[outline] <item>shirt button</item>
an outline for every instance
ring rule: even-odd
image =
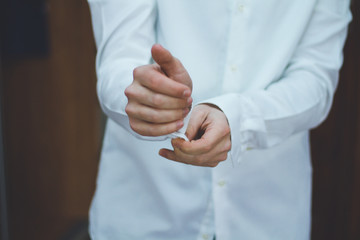
[[[236,72],[238,68],[237,67],[236,65],[231,65],[230,68],[232,72]]]
[[[202,237],[202,239],[207,240],[209,240],[209,235],[205,234],[203,234]]]
[[[238,5],[237,9],[239,13],[243,13],[244,11],[245,6],[242,4],[238,4]]]
[[[223,187],[227,184],[226,183],[224,180],[222,180],[218,182],[218,186]]]

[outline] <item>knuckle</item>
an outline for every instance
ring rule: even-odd
[[[150,114],[149,116],[149,120],[154,123],[157,123],[161,121],[161,117],[160,119],[159,114],[155,113],[154,114]]]
[[[204,151],[207,152],[211,151],[213,147],[210,145],[205,145],[203,148]]]
[[[227,152],[231,150],[231,142],[227,142],[225,145],[224,150],[225,151]]]
[[[124,92],[125,95],[128,99],[134,96],[133,84],[132,84],[126,88]]]
[[[160,81],[159,81],[158,77],[157,77],[154,75],[150,75],[148,78],[148,82],[151,88],[155,88],[159,86],[160,85]]]
[[[129,120],[129,124],[131,129],[136,132],[139,133],[139,130],[137,124],[135,124],[130,118]]]
[[[216,163],[212,163],[208,165],[208,166],[213,168],[217,166],[219,163],[217,161]]]
[[[230,135],[231,132],[229,127],[225,127],[224,130],[225,135]]]
[[[189,154],[190,153],[189,148],[189,146],[184,145],[183,144],[180,148],[182,152]],[[196,160],[196,157],[193,159]]]
[[[225,153],[221,155],[219,161],[225,161],[227,159],[228,155],[229,154]]]
[[[161,107],[163,104],[163,100],[161,95],[159,94],[154,94],[152,98],[152,102],[154,106],[159,107]]]
[[[140,75],[141,75],[142,71],[142,68],[144,67],[141,66],[139,67],[134,68],[133,73],[133,77],[136,78]]]
[[[133,110],[130,104],[126,104],[128,105],[125,107],[125,112],[129,115],[133,114]]]
[[[130,91],[130,86],[126,88],[124,92],[125,96],[129,97],[131,90]]]

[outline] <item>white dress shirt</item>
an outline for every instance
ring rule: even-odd
[[[342,63],[342,51],[348,24],[351,19],[348,0],[88,0],[91,8],[94,32],[98,52],[96,64],[98,79],[97,89],[101,107],[108,117],[97,183],[97,188],[90,211],[90,228],[91,238],[99,240],[116,239],[133,240],[184,240],[211,239],[215,233],[218,240],[302,240],[309,239],[310,228],[312,171],[309,148],[309,129],[317,126],[325,119],[329,111],[338,80],[338,72]],[[155,43],[160,43],[182,62],[193,80],[193,103],[205,102],[217,105],[226,114],[231,130],[232,149],[227,160],[213,168],[190,166],[162,158],[157,154],[160,148],[171,148],[169,136],[159,137],[142,137],[131,130],[125,110],[127,101],[123,91],[133,81],[132,72],[135,67],[151,63],[151,46]]]

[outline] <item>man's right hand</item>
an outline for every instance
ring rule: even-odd
[[[156,63],[135,68],[133,74],[134,79],[131,85],[126,88],[125,93],[128,99],[128,103],[125,110],[128,115],[131,128],[140,135],[147,136],[159,136],[172,133],[180,129],[184,125],[183,120],[188,113],[192,102],[191,94],[192,90],[192,81],[188,73],[179,60],[172,56],[170,52],[157,43],[151,49],[153,59]]]

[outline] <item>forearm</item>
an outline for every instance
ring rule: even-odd
[[[97,85],[97,91],[100,104],[105,114],[114,121],[136,136],[143,137],[137,134],[130,128],[129,123],[125,109],[128,101],[124,93],[125,89],[130,85],[133,79],[133,71],[136,67],[151,63],[151,56],[150,49],[155,41],[156,1],[150,0],[138,0],[132,1],[120,0],[116,1],[88,0],[91,10],[94,33],[97,47],[96,68],[98,80]]]

